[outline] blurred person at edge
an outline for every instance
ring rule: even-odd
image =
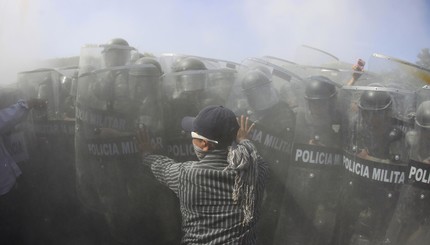
[[[148,155],[152,150],[145,130],[139,131],[138,138],[140,149],[144,155],[143,160],[144,164],[150,165],[154,176],[162,183],[168,186],[178,196],[181,208],[183,233],[182,244],[256,244],[255,226],[259,217],[263,193],[268,170],[268,166],[258,154],[248,135],[253,127],[244,116],[237,118],[231,110],[221,106],[207,106],[199,112],[196,117],[184,117],[181,124],[183,129],[191,133],[193,146],[199,161],[190,161],[179,163],[167,157],[158,155]],[[236,139],[236,143],[232,142]]]
[[[1,133],[0,142],[0,196],[2,196],[9,192],[12,189],[16,182],[16,178],[22,174],[20,169],[6,149],[4,143],[3,139],[3,135],[13,129],[14,126],[24,120],[32,108],[40,110],[46,108],[46,101],[39,99],[30,99],[26,101],[20,100],[15,104],[0,110],[0,135]]]

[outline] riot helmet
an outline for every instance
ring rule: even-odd
[[[249,71],[242,77],[241,82],[241,86],[244,93],[247,99],[248,103],[252,109],[259,111],[271,108],[273,106],[278,103],[278,95],[272,84],[272,81],[261,71],[253,69]]]
[[[174,72],[178,72],[192,70],[207,70],[207,69],[204,63],[200,60],[196,58],[192,57],[189,57],[181,59],[174,65]]]
[[[127,64],[130,60],[131,56],[130,51],[134,49],[135,48],[130,47],[127,41],[121,38],[115,38],[110,40],[107,44],[101,46],[104,48],[102,52],[103,54],[105,65],[107,67],[122,66]]]
[[[196,58],[192,57],[182,58],[177,64],[174,65],[174,72],[179,73],[176,82],[176,88],[179,93],[184,92],[196,91],[201,90],[205,88],[206,80],[206,71],[207,69],[204,63],[200,60]]]
[[[384,91],[369,90],[364,92],[363,92],[361,96],[360,97],[359,103],[358,105],[361,110],[370,111],[380,111],[388,109],[392,103],[392,100],[390,94]]]
[[[309,111],[311,114],[320,117],[324,117],[331,116],[334,109],[334,105],[337,92],[336,88],[333,81],[326,77],[322,76],[312,76],[306,80],[305,94],[305,98],[307,102]]]
[[[313,76],[309,78],[308,77],[308,81],[306,85],[305,92],[305,98],[308,100],[322,100],[329,99],[335,96],[337,92],[333,80],[332,82],[329,78],[322,76]]]
[[[415,121],[418,126],[422,128],[429,129],[430,129],[430,101],[424,101],[424,102],[420,104],[416,112]]]
[[[156,89],[158,85],[157,83],[160,79],[161,73],[160,69],[156,65],[150,64],[140,64],[134,66],[130,68],[129,73],[129,82],[130,94],[132,95],[132,99],[144,99],[148,96],[152,94],[153,95],[157,95],[157,91]],[[142,63],[144,62],[139,62]]]
[[[363,120],[366,125],[377,130],[378,129],[385,129],[385,126],[388,122],[391,117],[391,111],[392,99],[389,93],[385,91],[370,90],[366,90],[361,94],[358,105]]]
[[[155,66],[159,71],[161,76],[163,73],[160,63],[154,58],[150,57],[143,57],[139,59],[134,63],[137,65],[147,64],[151,64]]]

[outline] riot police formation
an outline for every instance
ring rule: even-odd
[[[155,62],[140,61],[130,65],[130,51],[134,49],[123,39],[113,39],[106,45],[93,47],[102,54],[105,66],[87,73],[81,74],[78,83],[76,115],[77,122],[76,133],[76,165],[78,196],[85,207],[93,213],[95,224],[106,224],[113,239],[119,242],[128,244],[139,243],[161,244],[168,243],[177,243],[180,238],[180,216],[176,201],[171,193],[157,182],[145,167],[140,164],[140,155],[137,149],[135,133],[139,127],[144,127],[153,135],[153,142],[162,148],[162,113],[158,95],[158,88],[161,72]],[[95,54],[93,49],[89,54]],[[106,221],[100,223],[100,218]],[[83,60],[89,60],[83,56]],[[161,216],[166,218],[157,219]]]
[[[236,67],[221,65],[213,59],[184,55],[147,57],[131,46],[125,39],[115,38],[102,45],[85,45],[82,49],[78,67],[38,69],[18,73],[18,89],[23,99],[35,97],[49,101],[46,111],[32,112],[25,123],[18,125],[3,141],[24,148],[10,147],[23,170],[20,201],[33,203],[33,210],[24,210],[22,202],[18,207],[23,210],[18,220],[28,221],[33,227],[17,233],[37,239],[41,245],[63,238],[97,244],[179,244],[181,239],[179,203],[174,194],[155,180],[147,166],[142,164],[135,136],[138,129],[145,128],[157,153],[165,154],[178,161],[195,160],[195,153],[188,134],[182,132],[181,121],[184,116],[195,115],[207,105],[220,105],[228,107],[238,115],[246,115],[256,125],[250,135],[260,154],[270,165],[271,175],[268,181],[257,231],[257,244],[351,244],[382,244],[407,245],[428,243],[430,184],[430,99],[428,86],[418,92],[399,90],[400,85],[370,73],[347,84],[338,84],[346,73],[335,77],[336,69],[330,68],[331,78],[320,67],[306,67],[290,62],[285,66],[276,58],[253,59]],[[71,226],[76,226],[70,235],[66,234]],[[27,238],[18,241],[32,244]]]

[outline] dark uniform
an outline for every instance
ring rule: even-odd
[[[345,174],[337,223],[336,237],[333,244],[377,244],[382,242],[388,223],[392,216],[399,194],[399,189],[404,182],[406,169],[404,147],[404,137],[400,125],[393,115],[395,110],[392,93],[397,93],[395,89],[380,87],[365,87],[361,90],[345,88],[344,105],[349,105],[350,112],[358,112],[358,116],[347,120],[345,124],[348,129],[344,135],[344,152],[343,161]],[[353,100],[359,96],[358,102]],[[348,116],[348,111],[343,114]]]
[[[430,231],[430,213],[429,209],[430,201],[430,187],[429,183],[430,173],[430,100],[422,102],[418,107],[415,117],[415,129],[407,133],[406,137],[410,151],[410,158],[407,179],[407,183],[402,187],[399,200],[394,214],[386,233],[384,244],[401,245],[423,245],[428,243]]]
[[[181,237],[180,226],[180,216],[177,202],[171,192],[159,184],[150,173],[150,170],[141,164],[141,157],[136,144],[135,134],[138,127],[146,127],[151,134],[153,143],[162,151],[163,143],[162,113],[159,99],[158,86],[161,73],[157,66],[143,61],[139,64],[130,65],[130,53],[132,49],[124,39],[113,39],[101,49],[95,46],[104,57],[104,67],[80,75],[78,84],[76,117],[77,123],[75,139],[76,145],[76,166],[78,193],[81,201],[87,209],[92,211],[94,233],[103,239],[106,235],[111,236],[118,242],[129,244],[159,244],[178,243]],[[81,60],[90,60],[83,56]]]
[[[294,133],[295,115],[287,103],[279,99],[278,93],[274,87],[271,78],[271,71],[265,67],[254,67],[250,69],[246,69],[238,84],[236,93],[232,96],[232,100],[234,100],[236,115],[247,115],[256,124],[250,138],[253,141],[264,160],[268,162],[270,167],[270,176],[268,180],[262,211],[261,219],[257,225],[257,244],[273,244],[275,232],[278,225],[278,219],[281,211],[285,193],[285,188],[284,184],[289,161]]]
[[[305,80],[306,85],[304,97],[306,101],[303,107],[299,106],[296,125],[296,130],[291,164],[288,171],[288,175],[286,179],[287,187],[293,198],[290,202],[291,212],[297,228],[300,242],[304,244],[331,244],[336,217],[338,197],[340,189],[341,177],[340,130],[340,119],[337,113],[336,106],[337,91],[333,82],[328,78],[321,76],[314,76]]]

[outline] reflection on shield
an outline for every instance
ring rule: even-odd
[[[22,188],[26,202],[31,203],[33,207],[37,207],[38,211],[26,214],[29,226],[34,226],[34,232],[41,236],[46,236],[45,230],[62,234],[70,227],[57,225],[72,216],[76,215],[80,212],[76,194],[74,162],[74,139],[75,123],[73,116],[66,118],[66,107],[74,103],[70,93],[70,83],[73,76],[76,72],[77,67],[67,67],[59,69],[48,68],[22,72],[18,73],[18,88],[21,94],[20,98],[27,100],[33,98],[39,98],[47,101],[47,108],[43,110],[32,110],[24,123],[20,125],[22,132],[11,134],[9,138],[12,152],[19,158],[24,161],[22,167],[23,172],[28,174],[22,183]],[[44,217],[51,222],[41,223],[39,215]],[[18,152],[23,150],[27,151],[26,155]]]
[[[312,76],[304,80],[305,91],[297,95],[306,101],[298,105],[294,144],[292,154],[292,162],[289,167],[287,179],[287,188],[292,197],[290,208],[294,214],[292,217],[302,233],[303,242],[310,244],[331,244],[334,231],[338,205],[338,200],[342,175],[341,163],[342,159],[340,138],[341,134],[339,113],[336,107],[337,91],[333,81],[326,77],[318,76]]]
[[[337,244],[382,243],[389,223],[392,218],[400,194],[399,190],[405,181],[407,166],[407,152],[405,146],[405,134],[412,126],[407,115],[407,111],[403,109],[401,101],[410,99],[414,94],[407,90],[400,90],[381,83],[375,86],[366,86],[344,87],[341,91],[340,97],[343,107],[343,113],[342,124],[346,125],[342,140],[344,149],[343,164],[346,178],[342,184],[342,188],[335,240]]]
[[[153,146],[159,151],[163,151],[164,144],[163,137],[162,105],[160,100],[159,81],[160,72],[154,69],[153,65],[144,64],[140,65],[130,65],[91,70],[80,74],[78,84],[77,95],[75,144],[76,148],[76,166],[78,195],[83,205],[89,210],[103,217],[109,228],[109,232],[116,241],[126,243],[155,244],[178,243],[181,237],[179,205],[173,193],[156,181],[148,167],[141,164],[141,157],[137,146],[135,134],[139,127],[144,127],[148,130]],[[99,65],[104,62],[92,62]]]
[[[400,196],[393,216],[390,222],[384,239],[391,244],[426,244],[428,241],[430,214],[428,207],[430,203],[430,156],[429,152],[430,142],[430,90],[425,86],[417,92],[417,108],[415,113],[414,128],[407,132],[406,137],[406,142],[409,149],[409,163],[405,183],[400,190]]]
[[[245,61],[242,66],[238,68],[239,72],[238,77],[232,89],[227,105],[238,116],[244,115],[249,117],[251,121],[255,123],[255,128],[251,133],[250,138],[254,143],[259,153],[271,166],[271,177],[267,182],[265,197],[263,201],[263,208],[260,220],[257,226],[257,238],[259,244],[272,244],[275,240],[275,234],[280,227],[284,228],[292,223],[288,221],[289,217],[282,217],[284,209],[288,209],[283,201],[290,199],[285,189],[285,181],[291,153],[292,142],[294,138],[295,116],[293,105],[297,105],[294,97],[286,97],[289,95],[294,95],[294,92],[288,94],[284,93],[284,98],[280,99],[280,92],[281,88],[294,88],[299,80],[295,75],[284,69],[261,59],[252,58]]]
[[[168,73],[162,76],[162,84],[164,107],[163,109],[164,113],[166,140],[166,153],[175,160],[180,161],[196,160],[190,134],[182,131],[181,124],[182,118],[186,116],[196,116],[200,110],[210,105],[226,105],[226,100],[231,90],[236,75],[236,71],[228,68],[204,69],[200,67],[196,70],[188,70],[184,67],[182,71]],[[203,62],[198,64],[203,67]],[[187,60],[184,57],[182,61]]]

